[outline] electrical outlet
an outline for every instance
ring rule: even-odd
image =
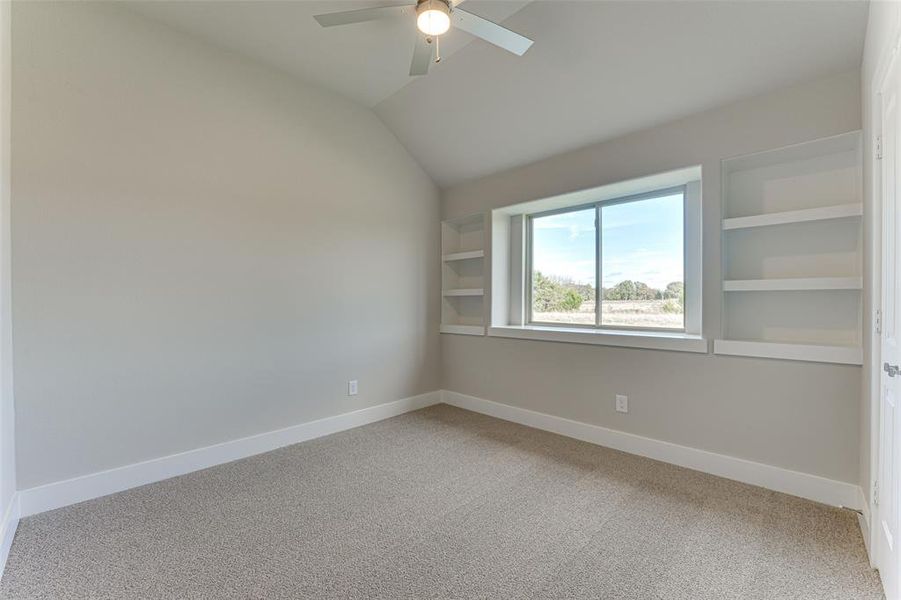
[[[358,394],[358,380],[350,380],[348,383],[348,396],[354,396]]]
[[[628,396],[624,395],[617,394],[615,398],[615,407],[617,412],[628,413]]]

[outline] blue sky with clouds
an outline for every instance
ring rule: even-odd
[[[606,206],[602,208],[602,265],[603,287],[610,287],[626,279],[641,281],[654,288],[661,289],[671,282],[683,280],[683,204],[681,193],[652,199]],[[543,273],[593,285],[595,276],[594,207],[583,210],[536,218],[533,222],[533,264],[535,269]]]

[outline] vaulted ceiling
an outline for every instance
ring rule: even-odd
[[[323,30],[312,18],[312,14],[406,2],[389,0],[297,2],[259,0],[243,2],[148,2],[131,5],[141,13],[371,106],[438,184],[445,187],[797,82],[860,66],[867,15],[866,2],[734,1],[624,1],[556,0],[516,1],[469,0],[463,7],[534,39],[536,44],[520,58],[456,30],[442,40],[442,60],[426,77],[410,78],[408,72],[416,30],[413,22],[388,20]]]

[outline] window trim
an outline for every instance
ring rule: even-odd
[[[632,348],[686,352],[705,354],[709,352],[708,343],[704,336],[677,332],[668,332],[657,330],[651,332],[643,331],[627,331],[587,328],[580,329],[564,327],[518,326],[513,325],[503,326],[495,326],[488,327],[488,336],[496,337],[604,346],[615,346]]]
[[[522,281],[524,288],[524,327],[541,329],[550,328],[581,331],[626,333],[630,332],[679,334],[693,336],[689,333],[687,276],[688,272],[688,249],[689,182],[639,193],[599,200],[581,204],[522,214],[525,229],[524,250],[524,270]],[[677,193],[682,194],[682,217],[683,223],[682,256],[684,296],[682,328],[649,327],[638,327],[623,325],[606,325],[602,323],[602,278],[603,272],[602,229],[603,225],[602,208],[674,195]],[[561,214],[583,211],[592,207],[595,212],[595,324],[564,323],[533,320],[533,243],[534,219]]]
[[[488,278],[486,290],[489,297],[487,336],[548,342],[586,344],[612,347],[641,348],[709,354],[709,344],[703,333],[704,257],[703,238],[702,165],[694,165],[623,179],[553,195],[534,197],[512,204],[502,205],[491,209],[488,254]],[[687,190],[685,217],[685,333],[673,333],[666,331],[650,331],[603,329],[530,326],[525,324],[525,261],[526,215],[544,212],[551,209],[575,207],[594,204],[605,199],[621,198],[685,185]]]

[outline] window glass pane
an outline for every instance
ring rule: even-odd
[[[584,210],[556,214],[532,219],[532,271],[531,275],[532,321],[537,322],[595,325],[596,238],[595,225],[596,209],[592,207]]]
[[[602,278],[603,294],[601,324],[627,327],[684,329],[684,322],[683,193],[605,206],[601,208]]]

